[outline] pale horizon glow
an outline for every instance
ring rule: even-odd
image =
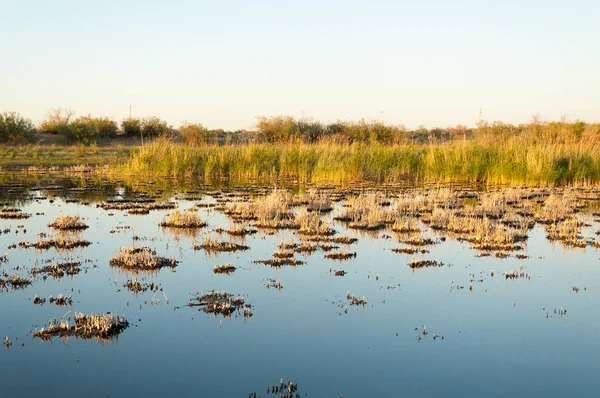
[[[481,108],[483,120],[523,124],[537,114],[543,120],[581,120],[600,123],[600,50],[599,2],[592,0],[556,1],[521,0],[393,1],[322,0],[288,1],[206,1],[110,0],[99,2],[75,0],[1,0],[0,5],[0,111],[16,111],[39,124],[51,109],[59,107],[75,109],[77,116],[90,114],[120,121],[128,116],[130,104],[133,117],[157,116],[177,127],[184,121],[201,123],[210,128],[253,129],[257,116],[287,115],[324,121],[368,119],[415,128],[420,125],[439,127],[476,124]]]

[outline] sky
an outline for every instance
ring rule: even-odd
[[[600,122],[600,0],[519,0],[392,1],[374,0],[272,0],[195,0],[103,0],[0,0],[0,111],[16,111],[38,123],[55,107],[71,108],[79,115],[107,116],[119,121],[128,116],[130,104],[133,117],[159,116],[176,127],[185,121],[213,128],[236,129],[254,127],[257,116],[291,115],[298,118],[309,117],[325,122],[366,119],[408,126],[446,127],[459,124],[473,126],[481,114],[484,121],[527,122],[536,114],[543,120],[567,119]]]

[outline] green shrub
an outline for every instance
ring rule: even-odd
[[[128,136],[135,137],[140,137],[141,135],[141,122],[139,119],[133,118],[129,118],[124,120],[121,122],[121,128],[124,134]]]
[[[135,137],[147,138],[168,137],[173,133],[172,127],[158,117],[147,117],[143,119],[130,118],[122,121],[121,125],[122,129],[125,135]]]
[[[5,112],[0,115],[0,142],[5,143],[18,144],[34,142],[36,130],[31,120],[25,118],[15,112]]]

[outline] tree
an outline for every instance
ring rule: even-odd
[[[179,131],[183,138],[186,144],[191,145],[197,145],[213,141],[216,135],[214,132],[209,132],[203,125],[198,123],[194,124],[189,123],[185,122],[184,124],[180,126]]]
[[[121,123],[121,128],[124,134],[128,136],[136,137],[141,136],[141,122],[139,119],[135,118],[130,118],[123,120]]]
[[[75,113],[71,108],[64,109],[59,107],[49,111],[45,120],[41,123],[39,131],[43,133],[57,134],[61,134],[65,135],[69,133],[65,130],[67,130],[70,120]]]

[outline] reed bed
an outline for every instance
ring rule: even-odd
[[[322,142],[315,144],[284,143],[217,146],[213,145],[193,146],[177,144],[165,139],[154,141],[133,151],[129,161],[123,166],[125,173],[136,174],[164,175],[183,178],[191,176],[209,179],[228,179],[234,181],[292,179],[307,182],[329,182],[348,183],[354,181],[390,182],[406,180],[449,182],[454,181],[497,183],[556,185],[575,183],[596,183],[600,181],[600,134],[592,124],[583,133],[572,134],[565,123],[531,124],[519,133],[503,133],[499,126],[497,132],[488,134],[483,130],[469,139],[441,143],[388,145],[379,143],[367,143],[339,144],[331,142]]]

